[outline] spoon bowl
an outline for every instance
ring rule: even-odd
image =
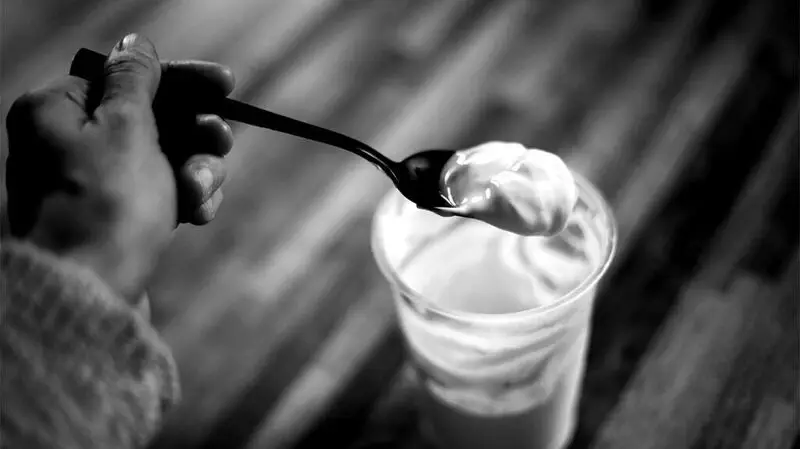
[[[170,79],[169,71],[163,77],[154,105],[165,105],[178,106],[187,113],[214,114],[226,120],[235,121],[292,135],[327,144],[354,153],[375,165],[389,177],[400,192],[419,207],[442,214],[454,214],[446,210],[452,206],[441,192],[439,181],[444,166],[455,152],[451,150],[435,149],[421,151],[411,155],[398,163],[368,145],[349,136],[262,109],[242,102],[218,95],[202,92],[181,92],[181,86],[193,85],[185,80]],[[102,76],[106,59],[105,55],[82,47],[76,54],[70,68],[70,74],[91,81]]]
[[[438,149],[422,150],[409,156],[398,164],[397,170],[399,182],[395,182],[396,188],[407,198],[423,209],[432,209],[447,208],[452,206],[441,191],[440,184],[441,174],[445,165],[456,152],[452,150]]]

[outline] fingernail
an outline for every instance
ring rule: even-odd
[[[125,36],[116,44],[112,50],[111,55],[112,58],[118,56],[127,52],[135,45],[138,37],[134,32]]]
[[[202,125],[206,125],[206,124],[215,122],[217,118],[217,116],[212,114],[201,114],[197,116],[197,123]]]
[[[130,55],[131,53],[145,55],[151,57],[156,60],[158,59],[154,46],[148,39],[135,33],[132,33],[127,35],[123,38],[115,45],[110,54],[109,59],[113,60],[122,56]]]
[[[197,181],[200,185],[204,191],[208,191],[212,187],[213,181],[213,174],[208,167],[203,166],[196,171],[195,177]]]

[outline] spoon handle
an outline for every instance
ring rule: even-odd
[[[393,182],[398,183],[394,168],[398,164],[364,143],[343,134],[262,109],[230,98],[193,92],[191,96],[183,96],[173,101],[184,103],[193,113],[204,113],[217,115],[224,119],[243,123],[284,133],[334,146],[359,155],[375,165],[391,178]],[[106,59],[106,55],[82,47],[74,57],[68,74],[90,81],[102,75]],[[169,88],[162,94],[165,89],[160,89],[158,96],[169,95]],[[162,81],[162,87],[171,83],[168,78]],[[170,101],[158,97],[157,101]]]

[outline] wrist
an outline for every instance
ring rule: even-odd
[[[141,255],[134,256],[127,254],[112,246],[104,246],[100,247],[84,247],[74,248],[59,255],[91,270],[108,285],[108,287],[133,307],[139,306],[147,284],[151,276],[153,268],[156,264],[156,257],[152,256],[148,257]]]
[[[132,306],[138,305],[147,283],[168,240],[168,233],[147,233],[131,220],[121,220],[108,214],[86,213],[73,202],[69,203],[53,199],[43,208],[37,223],[25,239],[38,247],[93,271],[113,291]]]

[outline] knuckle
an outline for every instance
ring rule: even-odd
[[[63,94],[68,100],[85,108],[87,101],[88,93],[90,89],[89,82],[83,79],[75,77],[70,77],[65,84]]]
[[[206,190],[200,182],[198,182],[189,168],[185,166],[182,171],[181,178],[180,200],[192,208],[197,207],[203,203],[207,199]]]
[[[53,130],[53,126],[61,119],[58,115],[53,113],[52,105],[64,99],[63,92],[51,89],[41,89],[34,91],[29,91],[18,98],[10,108],[6,120],[6,126],[10,138],[17,140],[33,141],[43,137],[43,133]]]
[[[193,182],[193,189],[192,200],[197,204],[201,204],[207,201],[213,194],[211,182],[209,182],[203,179],[199,179],[195,178]]]
[[[25,93],[16,100],[15,100],[10,109],[7,118],[9,125],[18,123],[29,122],[36,116],[36,112],[45,102],[44,94],[41,92],[30,91]]]
[[[142,119],[142,107],[134,103],[126,101],[118,101],[111,107],[103,108],[101,117],[99,117],[110,130],[115,131],[125,131],[136,125]]]
[[[106,65],[106,74],[110,75],[132,73],[146,73],[154,70],[154,64],[150,57],[144,53],[135,50],[118,55]]]

